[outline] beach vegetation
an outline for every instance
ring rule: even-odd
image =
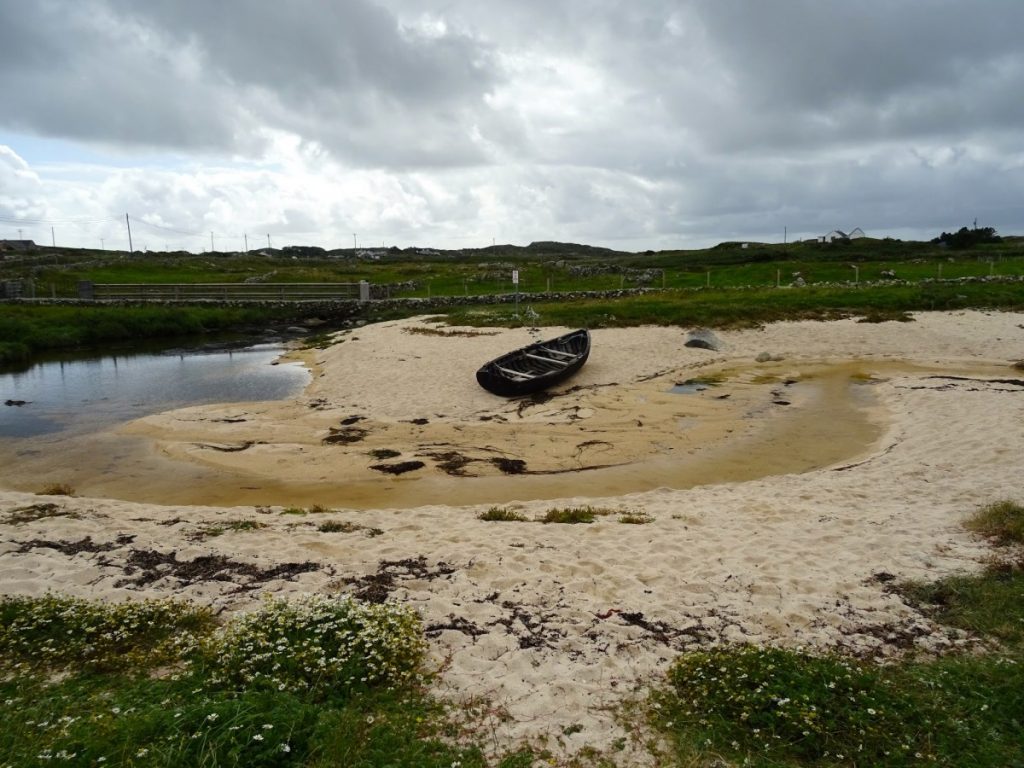
[[[972,515],[964,524],[967,529],[992,539],[999,545],[1024,544],[1024,506],[1010,500],[1003,500],[985,506]]]
[[[653,691],[648,712],[650,723],[669,745],[666,765],[703,765],[717,761],[754,766],[845,765],[909,766],[913,765],[1002,766],[1016,764],[1024,752],[1024,731],[1020,726],[1024,686],[1024,564],[1010,556],[995,560],[980,574],[951,576],[936,582],[907,582],[892,587],[903,600],[937,623],[959,631],[970,643],[940,656],[911,655],[901,661],[886,664],[789,649],[741,645],[684,653],[672,664],[664,684]],[[1004,501],[996,517],[1018,515]]]
[[[628,511],[620,514],[617,521],[622,524],[627,524],[638,525],[647,524],[653,522],[654,518],[644,511]]]
[[[242,520],[240,519],[208,524],[201,527],[198,532],[198,537],[203,538],[220,536],[226,532],[245,532],[258,530],[266,528],[267,524],[254,520]]]
[[[345,339],[337,339],[332,332],[312,334],[304,339],[303,344],[303,349],[327,349],[337,343],[342,343]]]
[[[597,517],[615,514],[618,510],[588,506],[556,508],[548,509],[542,516],[538,517],[537,521],[547,524],[552,523],[569,524],[594,523]]]
[[[308,507],[290,506],[283,508],[280,514],[282,515],[305,516],[309,514],[322,514],[331,513],[337,511],[316,502]]]
[[[36,495],[74,496],[75,490],[69,483],[51,483],[44,486]]]
[[[370,537],[375,537],[384,534],[382,529],[371,527],[348,521],[329,520],[321,523],[317,526],[317,531],[325,533],[352,533],[361,531],[365,531],[366,535]]]
[[[7,598],[0,602],[0,710],[5,726],[0,731],[0,751],[5,765],[63,764],[113,766],[243,765],[248,766],[378,765],[483,768],[487,763],[477,745],[458,746],[459,728],[440,703],[428,697],[422,688],[425,640],[415,611],[395,604],[367,605],[346,597],[312,597],[293,601],[269,600],[255,611],[219,623],[210,612],[176,600],[107,604],[54,596],[39,598]]]
[[[524,522],[528,519],[516,510],[506,507],[502,507],[494,506],[478,515],[479,520],[493,522]]]

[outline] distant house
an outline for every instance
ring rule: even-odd
[[[860,227],[857,227],[848,233],[841,230],[836,229],[823,236],[818,238],[818,242],[831,243],[837,241],[846,241],[866,237],[866,235]]]
[[[386,255],[386,251],[380,250],[356,250],[356,257],[361,259],[375,261],[379,261],[382,257]]]
[[[0,240],[0,251],[6,251],[21,252],[30,251],[36,248],[36,245],[33,240]]]

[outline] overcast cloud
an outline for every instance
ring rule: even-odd
[[[71,245],[122,247],[124,212],[140,223],[136,247],[201,249],[237,249],[266,242],[346,246],[355,232],[361,245],[481,246],[496,241],[568,240],[631,250],[702,246],[734,239],[777,241],[861,226],[869,235],[926,238],[975,221],[1008,234],[1024,232],[1024,4],[1018,0],[771,0],[547,0],[422,2],[418,0],[0,0],[0,237],[26,236]]]

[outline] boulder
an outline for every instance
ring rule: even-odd
[[[690,331],[687,335],[687,339],[684,344],[685,347],[706,349],[714,351],[720,351],[723,347],[720,341],[714,333],[708,329],[703,328],[699,328]]]

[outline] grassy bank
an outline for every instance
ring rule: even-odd
[[[290,603],[273,600],[258,611],[219,625],[205,609],[171,601],[108,605],[50,596],[39,599],[7,599],[0,603],[0,713],[6,726],[0,730],[0,766],[25,766],[56,763],[89,766],[362,766],[484,767],[482,752],[474,746],[457,746],[458,729],[448,723],[442,706],[425,695],[422,687],[423,637],[415,612],[395,604],[367,605],[340,598],[315,597]],[[499,763],[507,768],[525,765],[520,756],[513,755]]]
[[[749,327],[782,320],[813,319],[860,316],[870,321],[900,320],[909,312],[977,308],[1024,311],[1024,282],[1004,283],[926,283],[915,285],[847,287],[831,286],[794,288],[716,289],[693,291],[668,291],[625,297],[613,300],[585,300],[562,302],[530,301],[521,303],[519,319],[512,305],[500,304],[457,308],[448,313],[449,322],[456,324],[505,326],[510,324],[553,325],[594,328],[658,325],[725,327]]]
[[[0,304],[0,365],[22,363],[43,352],[98,347],[105,344],[174,338],[244,328],[256,324],[289,320],[299,313],[299,309],[182,306],[178,307],[147,306],[129,307],[82,306],[76,307],[20,304]]]

